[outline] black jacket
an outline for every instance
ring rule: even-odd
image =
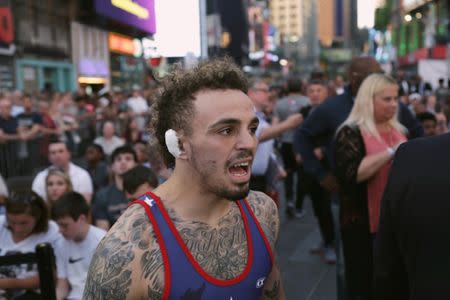
[[[375,246],[374,299],[386,300],[393,299],[429,300],[440,299],[450,299],[450,143],[450,133],[436,137],[417,139],[401,146],[397,152],[382,202],[379,230]]]
[[[326,147],[326,156],[330,166],[333,166],[334,159],[332,143],[337,129],[346,119],[352,110],[353,104],[353,98],[347,89],[344,94],[330,97],[324,102],[312,111],[302,124],[296,130],[294,138],[294,151],[301,154],[306,172],[313,175],[320,181],[331,170],[324,168],[323,164],[315,156],[313,152],[314,148],[318,145]],[[419,123],[404,104],[400,103],[399,108],[399,121],[409,130],[408,138],[413,138],[423,136],[423,129]]]

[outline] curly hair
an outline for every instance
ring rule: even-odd
[[[171,73],[162,79],[162,87],[152,107],[152,112],[150,126],[150,130],[158,140],[158,146],[165,164],[169,167],[173,167],[175,163],[174,157],[169,153],[165,144],[165,133],[168,129],[172,129],[176,131],[182,131],[185,135],[189,136],[192,132],[191,122],[195,116],[195,112],[194,103],[196,94],[202,91],[211,90],[239,90],[245,93],[248,91],[248,84],[247,79],[244,74],[234,62],[229,58],[217,58],[200,62],[194,69],[184,70],[178,65],[175,66]]]

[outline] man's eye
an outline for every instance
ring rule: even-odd
[[[228,135],[232,133],[233,132],[232,128],[225,128],[219,131],[219,133],[223,135]]]
[[[257,126],[252,126],[254,127],[250,127],[250,132],[253,134],[255,134],[257,130]]]

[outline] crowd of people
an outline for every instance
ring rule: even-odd
[[[449,90],[442,78],[436,90],[416,76],[407,79],[401,70],[395,78],[382,74],[379,64],[369,56],[352,59],[345,83],[341,75],[330,81],[323,72],[314,72],[307,81],[293,75],[287,78],[247,77],[229,61],[204,62],[194,70],[177,70],[158,86],[143,90],[136,86],[128,93],[117,87],[102,90],[95,96],[82,92],[30,95],[17,92],[0,94],[0,255],[33,252],[36,245],[47,241],[55,248],[58,299],[81,299],[90,263],[102,238],[85,294],[87,299],[97,299],[103,292],[105,298],[129,294],[129,288],[142,285],[124,278],[131,256],[139,256],[146,269],[138,273],[150,287],[143,292],[152,300],[168,292],[160,285],[169,279],[161,274],[161,270],[175,270],[165,262],[178,252],[171,249],[162,251],[164,259],[154,253],[163,239],[171,248],[173,241],[184,241],[182,252],[193,251],[195,270],[215,274],[217,261],[196,265],[195,260],[212,253],[199,251],[203,238],[216,239],[206,225],[210,222],[238,226],[233,243],[221,250],[228,255],[246,248],[249,234],[264,255],[257,256],[266,264],[260,266],[262,290],[254,293],[271,293],[276,296],[269,299],[282,299],[284,294],[273,254],[280,221],[268,218],[280,199],[286,199],[286,213],[289,218],[303,218],[303,200],[309,195],[321,235],[321,242],[311,250],[311,254],[321,254],[327,264],[337,264],[339,294],[348,297],[343,299],[371,299],[374,271],[373,265],[383,197],[394,156],[400,145],[416,137],[438,135],[449,131],[450,103]],[[35,266],[0,267],[0,299],[37,299],[39,282]],[[211,282],[225,282],[240,275],[246,266],[250,253],[222,274],[217,273]],[[111,271],[110,261],[124,268],[103,279],[92,272]],[[237,207],[207,201],[206,197],[237,200]],[[194,275],[195,287],[212,296],[216,291],[208,285],[202,287]],[[333,220],[333,203],[339,206],[339,223]],[[193,272],[188,266],[189,262],[176,258],[176,262]],[[199,199],[187,204],[181,201],[182,197]],[[172,288],[171,293],[183,295],[184,289]],[[284,184],[285,195],[279,195],[279,182]],[[248,193],[249,189],[267,194],[273,201],[258,193]],[[174,130],[174,143],[169,143],[170,129]],[[141,204],[127,209],[131,201],[136,200]],[[169,229],[161,233],[150,225]],[[242,215],[245,225],[236,220],[236,215]],[[184,232],[172,238],[167,232]],[[127,211],[128,219],[120,218]],[[208,211],[201,210],[206,202]],[[129,239],[131,249],[125,249]],[[222,166],[227,175],[220,174]]]

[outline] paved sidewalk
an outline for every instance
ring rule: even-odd
[[[320,255],[314,255],[309,253],[310,248],[318,244],[320,240],[320,236],[317,224],[313,214],[309,199],[304,202],[305,215],[300,219],[286,219],[284,212],[284,203],[282,203],[280,210],[281,225],[280,230],[280,234],[277,248],[279,264],[283,277],[283,281],[287,299],[291,300],[336,300],[336,269],[334,265],[326,265]]]

